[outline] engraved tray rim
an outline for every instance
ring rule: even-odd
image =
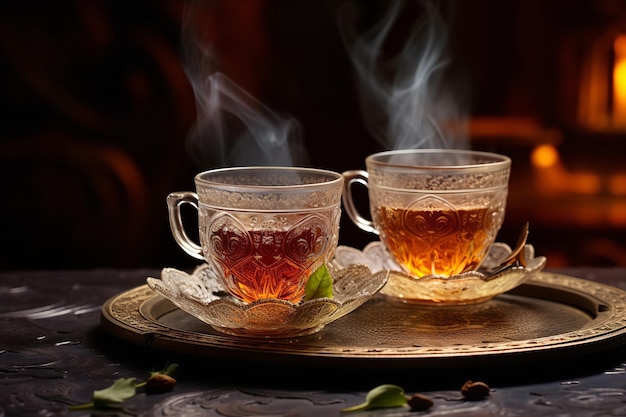
[[[542,299],[572,306],[589,314],[590,321],[578,329],[543,337],[504,342],[485,342],[478,344],[463,344],[439,347],[413,346],[390,348],[372,346],[358,350],[338,347],[322,349],[316,348],[306,351],[294,348],[294,343],[306,346],[306,340],[271,338],[251,338],[226,335],[208,328],[206,333],[172,328],[159,322],[159,317],[178,309],[170,301],[154,292],[146,285],[139,286],[110,298],[101,308],[101,325],[108,333],[132,343],[163,351],[194,355],[207,358],[257,362],[340,367],[403,369],[466,367],[515,364],[567,358],[613,349],[626,343],[626,291],[604,284],[557,273],[540,272],[525,283],[506,293],[529,298]],[[358,314],[357,308],[351,315]],[[376,297],[386,297],[380,293]]]

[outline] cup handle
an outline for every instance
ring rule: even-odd
[[[342,173],[345,179],[342,197],[343,204],[349,217],[356,226],[365,231],[370,233],[379,234],[375,227],[373,221],[367,219],[360,214],[354,203],[352,192],[352,185],[356,183],[368,188],[368,172],[363,170],[350,170]]]
[[[173,192],[168,195],[166,200],[168,208],[170,227],[174,238],[177,243],[186,253],[195,258],[202,260],[204,259],[201,246],[191,240],[185,230],[182,219],[180,207],[184,204],[190,204],[198,210],[198,197],[196,193],[192,192]]]

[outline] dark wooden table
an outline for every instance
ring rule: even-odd
[[[158,276],[159,270],[90,270],[86,271],[32,271],[0,273],[0,416],[123,415],[161,416],[175,415],[208,416],[324,416],[340,415],[340,409],[361,402],[372,387],[388,383],[402,386],[408,395],[419,393],[428,395],[435,403],[427,412],[412,412],[407,408],[382,409],[351,414],[374,416],[447,415],[462,416],[609,416],[626,415],[626,348],[621,344],[594,354],[586,354],[560,361],[498,367],[494,369],[453,370],[349,369],[299,366],[216,359],[153,349],[126,341],[104,330],[100,323],[102,305],[113,296],[144,284],[147,276]],[[169,392],[154,394],[139,393],[113,409],[70,411],[69,406],[90,402],[93,391],[109,387],[117,378],[147,379],[150,371],[162,369],[169,363],[179,363],[176,386]],[[599,282],[626,290],[626,268],[577,268],[552,272]],[[482,401],[467,401],[459,394],[462,384],[469,379],[483,381],[491,387],[491,394]]]

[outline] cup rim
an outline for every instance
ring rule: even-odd
[[[505,155],[491,152],[465,149],[405,149],[403,150],[391,150],[375,153],[366,157],[366,165],[372,165],[389,169],[410,170],[439,171],[461,170],[466,171],[498,170],[506,167],[510,167],[511,163],[511,158]],[[475,156],[484,157],[486,161],[475,163],[452,165],[403,164],[390,162],[389,160],[380,160],[380,158],[388,157],[394,155],[409,155],[416,154],[422,155],[431,154],[442,154]]]
[[[267,192],[268,188],[273,190],[286,191],[294,190],[299,191],[307,190],[312,188],[316,189],[323,188],[333,188],[339,186],[343,183],[343,177],[341,173],[330,170],[317,168],[296,166],[268,166],[257,165],[253,166],[244,166],[224,167],[202,171],[195,176],[195,181],[203,186],[218,187],[223,190],[232,190],[254,192]],[[320,174],[329,177],[319,182],[304,184],[274,185],[239,184],[213,180],[206,178],[209,176],[232,172],[246,172],[247,170],[251,173],[255,171],[260,172],[264,171],[271,172],[291,171],[295,173],[306,174]]]

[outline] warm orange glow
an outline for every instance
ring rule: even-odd
[[[619,196],[626,196],[626,173],[617,173],[611,177],[608,181],[608,188],[610,192],[614,195]],[[626,212],[623,214],[626,215]]]
[[[590,195],[600,193],[602,186],[601,178],[596,173],[575,172],[569,174],[566,186],[565,187],[568,191],[580,194],[588,194]]]
[[[545,144],[536,147],[532,152],[531,159],[532,165],[538,168],[547,168],[556,165],[559,161],[559,155],[557,149],[553,145]]]
[[[626,203],[617,203],[609,207],[608,220],[611,225],[615,227],[620,227],[622,228],[626,226]]]
[[[616,125],[626,125],[626,35],[620,35],[615,40],[614,45],[615,61],[613,69],[613,123]]]
[[[564,193],[585,194],[589,195],[596,194],[601,191],[602,183],[601,179],[597,174],[582,172],[569,172],[562,163],[558,151],[555,146],[548,144],[543,144],[532,150],[531,157],[531,161],[532,165],[535,169],[536,189],[546,195],[555,196]]]

